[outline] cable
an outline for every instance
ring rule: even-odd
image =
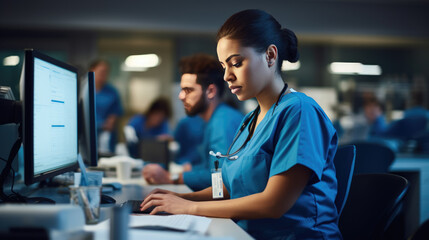
[[[24,201],[25,197],[21,195],[13,190],[14,186],[15,178],[15,171],[11,166],[12,175],[12,179],[10,191],[11,191],[11,194],[7,195],[7,197],[12,199],[12,198],[16,201],[20,201],[18,202]],[[1,160],[7,163],[7,160],[2,157],[0,157],[0,161]]]

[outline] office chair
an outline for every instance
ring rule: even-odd
[[[385,232],[391,223],[400,212],[403,200],[408,190],[408,181],[404,178],[398,175],[383,173],[375,174],[364,174],[353,176],[349,195],[339,220],[339,228],[345,240],[352,239],[382,239]]]
[[[354,175],[366,173],[387,173],[389,170],[390,165],[391,165],[395,158],[395,154],[393,150],[385,144],[381,142],[371,141],[363,141],[359,142],[353,142],[349,144],[356,146],[356,157],[355,162]]]
[[[429,239],[429,220],[427,220],[422,224],[421,224],[414,234],[408,239],[410,240],[425,240]]]
[[[355,164],[355,160],[356,150],[355,146],[351,145],[343,146],[338,148],[336,154],[334,158],[334,164],[336,169],[337,185],[338,185],[337,190],[337,195],[335,200],[335,204],[337,208],[338,214],[340,216],[348,196],[352,178]]]

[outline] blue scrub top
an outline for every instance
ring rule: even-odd
[[[375,119],[375,121],[371,124],[369,132],[369,137],[376,137],[381,136],[386,132],[387,128],[387,124],[385,119],[383,115],[381,115]]]
[[[143,115],[139,114],[132,117],[128,123],[128,125],[133,127],[139,140],[146,138],[154,138],[159,135],[165,134],[169,134],[170,133],[167,120],[163,120],[159,125],[148,129],[144,127],[146,121],[146,117]]]
[[[198,151],[200,164],[192,166],[192,170],[188,172],[183,172],[183,178],[186,185],[194,191],[201,190],[211,186],[211,169],[214,168],[214,162],[212,158],[210,158],[209,151],[220,152],[226,152],[232,142],[235,133],[243,117],[243,115],[237,110],[223,103],[217,106],[212,115],[209,121],[205,124],[204,131],[203,142],[194,150]],[[219,166],[223,165],[221,160]]]
[[[124,113],[121,104],[120,97],[118,92],[111,84],[106,84],[101,90],[96,93],[96,115],[97,125],[100,129],[108,117],[113,114],[114,115],[120,116]]]
[[[224,160],[222,171],[223,180],[232,200],[264,191],[269,177],[285,172],[295,165],[300,164],[310,169],[313,173],[303,192],[291,209],[278,219],[240,220],[236,223],[257,239],[342,239],[337,224],[338,213],[334,203],[337,191],[336,175],[333,160],[337,147],[337,137],[336,132],[331,122],[319,105],[311,98],[302,93],[292,92],[282,97],[274,112],[274,104],[254,131],[254,135],[244,148],[237,154],[238,160]],[[249,133],[247,126],[233,146],[231,153],[237,150],[243,144]]]
[[[201,164],[201,159],[197,151],[195,151],[195,147],[199,145],[203,142],[203,137],[205,122],[201,117],[197,116],[189,116],[180,120],[176,127],[174,138],[178,143],[180,147],[179,151],[174,161],[179,164],[189,163],[193,165],[197,165]]]

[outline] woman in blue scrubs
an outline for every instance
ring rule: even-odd
[[[225,71],[224,78],[232,92],[242,101],[255,97],[260,106],[245,117],[241,128],[237,131],[236,138],[227,154],[216,153],[217,157],[225,157],[222,168],[224,200],[213,201],[212,188],[186,194],[180,194],[158,189],[153,191],[142,203],[142,210],[156,204],[153,214],[159,211],[236,219],[240,226],[257,239],[342,239],[337,224],[338,214],[334,203],[337,190],[336,176],[333,160],[337,147],[337,137],[336,132],[329,119],[319,105],[311,98],[288,87],[284,82],[281,75],[281,66],[284,60],[295,63],[299,58],[296,35],[291,31],[284,28],[270,15],[260,10],[246,10],[235,14],[226,21],[217,34],[217,48],[218,58]]]

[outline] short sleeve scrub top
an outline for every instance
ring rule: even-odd
[[[337,191],[337,185],[335,169],[333,162],[337,147],[337,137],[335,129],[330,120],[319,105],[311,98],[302,93],[293,91],[290,93],[282,96],[277,106],[273,105],[256,128],[252,137],[243,149],[237,153],[237,159],[233,160],[226,158],[223,163],[222,170],[223,181],[230,195],[231,199],[235,199],[264,191],[270,177],[285,172],[295,165],[300,164],[311,170],[312,174],[303,192],[294,205],[278,219],[239,220],[237,224],[257,239],[342,239],[337,223],[338,214],[334,203]],[[234,152],[241,147],[249,133],[248,127],[246,127],[232,146],[230,153]]]

